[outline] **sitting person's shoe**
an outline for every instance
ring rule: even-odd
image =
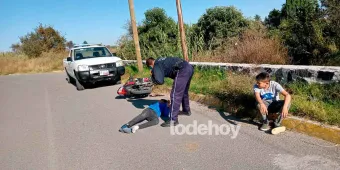
[[[286,129],[286,127],[284,126],[278,126],[280,127],[276,127],[272,129],[271,133],[274,135],[278,134],[285,131]]]
[[[263,125],[262,123],[262,126],[260,128],[261,131],[266,131],[270,129],[270,128],[269,124],[264,123]]]
[[[119,129],[119,132],[124,132],[124,130],[122,130],[129,127],[127,126],[129,125],[125,124]]]
[[[175,126],[179,124],[178,120],[175,121],[171,120],[172,121],[168,120],[161,124],[162,127],[170,127],[170,125],[171,125]]]

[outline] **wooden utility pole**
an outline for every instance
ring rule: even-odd
[[[181,43],[183,56],[186,61],[189,61],[187,51],[186,39],[183,19],[182,13],[182,9],[180,0],[176,0],[176,4],[177,8],[178,18],[180,33],[181,39]]]
[[[143,70],[143,64],[142,62],[140,49],[139,42],[138,33],[136,23],[134,8],[134,4],[133,0],[128,0],[129,4],[130,16],[131,20],[131,24],[133,32],[133,36],[135,47],[136,54],[137,58],[137,61],[139,72],[142,72]]]

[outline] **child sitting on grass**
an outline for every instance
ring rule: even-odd
[[[286,118],[288,115],[288,111],[290,107],[291,97],[289,93],[285,90],[283,88],[279,83],[270,80],[270,75],[266,72],[262,72],[255,77],[257,82],[254,86],[254,91],[257,103],[257,107],[263,118],[263,123],[260,130],[265,131],[270,130],[268,118],[267,119],[268,114],[277,114],[277,117],[274,122],[274,127],[271,132],[273,134],[277,134],[285,131],[287,129],[283,126],[281,126],[282,119]],[[279,94],[282,94],[284,96],[284,100],[279,100]]]
[[[155,103],[151,105],[147,108],[142,111],[142,113],[137,116],[126,124],[125,124],[118,130],[121,132],[130,133],[134,133],[139,129],[143,129],[152,126],[157,125],[159,122],[159,117],[168,117],[169,113],[170,102],[169,100],[161,99],[160,101]],[[135,125],[145,120],[147,120],[147,122],[143,124],[139,125]]]

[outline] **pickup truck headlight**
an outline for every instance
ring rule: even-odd
[[[116,67],[120,67],[123,66],[123,62],[124,61],[120,60],[116,62]]]
[[[89,71],[89,69],[88,65],[79,65],[78,67],[78,71]]]

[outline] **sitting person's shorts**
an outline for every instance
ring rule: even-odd
[[[266,106],[268,111],[268,114],[281,114],[284,104],[284,100],[263,100],[263,102]],[[260,105],[261,104],[257,103],[257,108],[260,109]],[[290,103],[288,106],[288,110],[290,107]]]

